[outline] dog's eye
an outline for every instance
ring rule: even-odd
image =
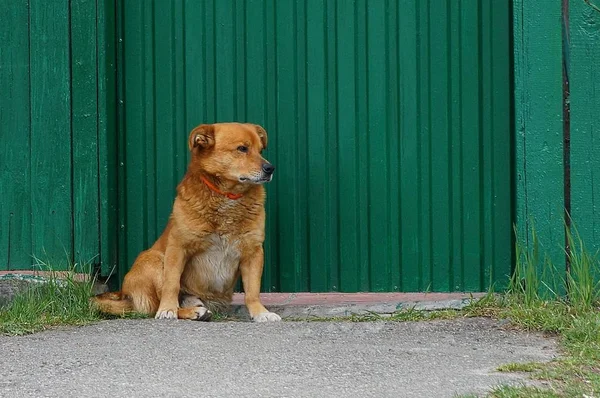
[[[247,153],[248,151],[248,147],[246,146],[239,146],[238,145],[237,150],[242,153]]]

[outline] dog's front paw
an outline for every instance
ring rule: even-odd
[[[177,308],[159,308],[155,316],[155,319],[177,319],[178,317],[177,312]]]
[[[276,322],[281,321],[281,317],[275,313],[267,311],[268,312],[264,312],[260,313],[253,317],[253,321],[256,322]]]

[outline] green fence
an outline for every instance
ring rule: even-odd
[[[106,55],[114,45],[114,6],[108,1],[83,0],[59,1],[29,0],[0,0],[2,14],[0,28],[0,160],[0,270],[27,269],[38,260],[50,262],[55,268],[65,268],[68,264],[104,261],[107,265],[114,264],[116,246],[110,243],[107,216],[116,191],[116,176],[107,165],[114,161],[114,154],[108,151],[107,138],[114,130],[114,113],[110,95],[116,82],[107,71],[114,69],[114,58]]]
[[[542,250],[561,273],[565,268],[565,210],[569,213],[589,251],[595,253],[600,247],[600,10],[593,2],[574,0],[550,2],[541,7],[538,2],[527,0],[516,0],[514,6],[516,143],[517,222],[523,238],[530,240],[532,228],[536,230]]]
[[[266,156],[277,168],[274,180],[268,187],[265,291],[477,291],[486,289],[490,281],[503,283],[511,267],[511,54],[510,9],[508,1],[392,1],[278,1],[272,0],[208,1],[119,1],[118,13],[121,66],[121,125],[119,129],[120,192],[120,270],[123,275],[139,251],[149,246],[165,226],[178,182],[185,170],[187,158],[186,139],[188,131],[196,124],[236,120],[263,124],[271,137]]]

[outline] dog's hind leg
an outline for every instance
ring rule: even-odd
[[[186,319],[204,321],[209,321],[212,317],[212,312],[205,307],[203,302],[198,297],[191,295],[184,294],[180,298],[180,307],[178,310],[178,319]]]

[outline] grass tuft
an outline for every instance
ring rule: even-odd
[[[92,295],[93,280],[85,281],[78,281],[73,266],[70,271],[60,273],[60,277],[46,264],[40,262],[39,266],[50,275],[42,281],[33,284],[16,295],[14,299],[6,308],[0,309],[0,333],[10,335],[22,335],[36,332],[60,325],[84,325],[101,319],[98,310],[89,302]]]
[[[564,351],[564,356],[549,363],[510,364],[500,367],[501,371],[530,372],[533,378],[549,381],[550,389],[525,386],[502,386],[492,392],[491,397],[528,397],[597,396],[600,391],[600,285],[599,276],[600,264],[597,253],[591,254],[586,248],[575,227],[566,228],[567,244],[565,251],[570,263],[570,272],[558,271],[545,254],[541,253],[537,234],[532,230],[530,246],[526,248],[517,237],[515,270],[509,282],[507,293],[503,295],[490,295],[465,309],[472,315],[486,315],[509,320],[514,327],[529,331],[538,331],[557,335]]]

